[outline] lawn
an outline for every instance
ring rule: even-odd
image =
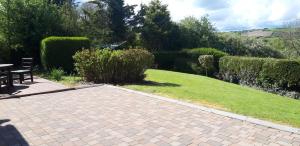
[[[82,78],[75,75],[61,75],[61,79],[59,80],[55,80],[49,73],[41,71],[36,71],[34,74],[42,78],[43,78],[57,82],[66,85],[64,86],[73,87],[79,85],[82,80]]]
[[[202,76],[182,73],[159,70],[149,70],[146,72],[147,76],[145,84],[131,85],[125,85],[124,87],[132,89],[165,96],[211,107],[244,115],[267,120],[279,123],[291,125],[296,127],[300,127],[300,100],[296,100],[257,90],[247,87],[245,87]]]

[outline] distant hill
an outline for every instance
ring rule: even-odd
[[[268,29],[262,29],[260,30],[254,30],[244,31],[240,34],[243,36],[254,37],[268,37],[272,36],[273,33],[274,32]]]

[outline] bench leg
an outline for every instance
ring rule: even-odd
[[[24,75],[23,74],[19,74],[20,79],[20,83],[21,85],[24,80]]]
[[[33,83],[33,73],[31,72],[30,74],[31,78],[31,82]]]

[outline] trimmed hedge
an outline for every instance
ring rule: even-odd
[[[219,50],[212,48],[195,48],[193,49],[184,49],[183,52],[185,52],[188,56],[193,58],[197,58],[202,55],[211,55],[217,60],[218,60],[222,57],[225,56],[229,55],[228,54]]]
[[[154,56],[148,51],[143,49],[139,49],[119,50],[115,51],[107,49],[101,50],[85,50],[77,52],[74,56],[75,64],[76,69],[80,76],[84,78],[86,81],[98,83],[128,83],[142,81],[145,77],[144,71],[149,68],[153,65],[154,60]]]
[[[206,71],[200,65],[198,59],[199,56],[204,55],[212,55],[214,58],[214,64],[217,72],[218,66],[218,62],[221,57],[229,55],[227,53],[211,48],[196,48],[194,49],[185,49],[181,51],[157,52],[154,53],[155,57],[155,62],[156,66],[160,69],[172,70],[189,73],[204,74],[206,74]]]
[[[296,91],[300,91],[300,63],[296,61],[283,59],[262,58],[240,57],[227,56],[220,59],[220,71],[219,73],[221,78],[224,80],[236,83],[239,83],[248,85],[261,87],[269,89],[274,89]]]
[[[76,52],[82,49],[89,49],[90,47],[90,41],[88,38],[84,37],[49,37],[41,41],[41,61],[44,68],[44,69],[49,70],[56,68],[60,68],[67,72],[71,72],[74,71],[74,61],[72,57]]]
[[[155,63],[157,67],[157,68],[162,69],[170,70],[174,70],[175,66],[176,59],[179,58],[186,58],[186,54],[184,52],[178,51],[161,51],[159,52],[154,52],[153,54],[155,57]]]

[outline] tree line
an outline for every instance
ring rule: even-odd
[[[215,29],[208,19],[208,17],[202,17],[200,20],[193,17],[188,17],[178,23],[172,21],[168,10],[168,6],[163,4],[160,0],[152,0],[149,4],[133,5],[125,5],[124,0],[95,0],[80,4],[75,2],[75,0],[0,0],[0,45],[1,57],[5,59],[10,57],[14,58],[23,55],[33,56],[38,58],[39,54],[40,41],[44,38],[50,36],[86,36],[92,40],[93,47],[99,47],[115,43],[126,42],[126,46],[134,48],[140,47],[148,49],[152,51],[165,50],[178,50],[182,48],[202,47],[207,47],[211,45],[210,40],[215,37]]]
[[[126,5],[123,0],[94,0],[84,3],[78,3],[74,0],[0,0],[0,60],[15,60],[23,56],[32,56],[39,59],[39,55],[40,41],[49,36],[85,36],[90,39],[94,48],[102,48],[110,44],[120,43],[125,42],[125,48],[145,48],[151,51],[176,51],[187,48],[213,47],[233,55],[268,57],[282,58],[282,56],[279,51],[273,49],[271,45],[249,38],[243,39],[238,36],[218,32],[207,16],[199,18],[191,17],[187,17],[178,22],[172,21],[168,7],[159,0],[152,0],[149,4],[131,5]]]

